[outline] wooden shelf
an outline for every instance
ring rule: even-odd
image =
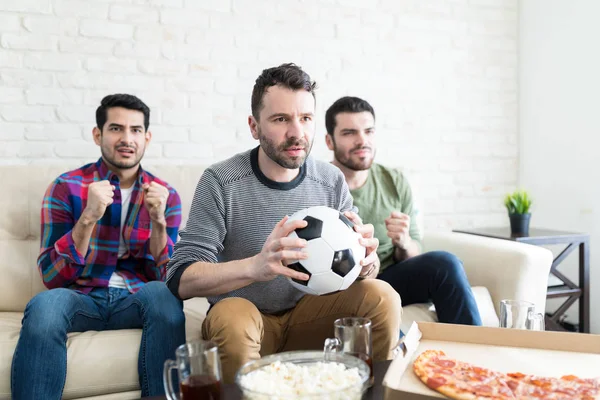
[[[548,287],[547,298],[552,298],[569,297],[575,295],[582,295],[582,289],[578,288],[572,289],[565,285],[560,286]]]

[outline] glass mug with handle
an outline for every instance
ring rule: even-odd
[[[535,313],[535,305],[531,302],[519,300],[502,300],[501,303],[500,327],[541,331],[545,330],[544,321],[544,315],[540,313]]]
[[[341,318],[334,321],[334,338],[325,339],[324,346],[325,359],[327,360],[329,354],[336,352],[340,352],[357,357],[366,362],[370,369],[371,375],[369,383],[370,386],[374,383],[372,353],[372,325],[370,319],[366,318],[350,317],[346,318]]]
[[[166,360],[164,364],[163,382],[166,396],[168,400],[219,400],[222,398],[221,393],[221,386],[222,374],[218,349],[217,345],[213,342],[201,340],[197,340],[188,342],[178,347],[175,352],[176,360]],[[178,370],[179,386],[179,396],[175,391],[173,386],[172,371],[174,369]]]

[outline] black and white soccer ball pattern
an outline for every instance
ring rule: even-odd
[[[300,290],[313,295],[321,295],[347,289],[357,278],[361,270],[360,262],[365,258],[366,250],[359,242],[360,235],[354,231],[352,222],[337,210],[323,206],[305,208],[293,214],[288,220],[306,220],[309,224],[304,228],[295,230],[287,236],[292,237],[299,237],[308,241],[305,251],[309,254],[309,258],[287,265],[293,269],[307,274],[311,277],[307,282],[289,278],[290,283]]]

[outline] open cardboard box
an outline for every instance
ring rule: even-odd
[[[434,349],[444,351],[449,357],[501,372],[518,372],[553,377],[573,374],[583,378],[600,378],[600,335],[556,332],[547,332],[500,328],[478,327],[436,323],[414,322],[404,339],[403,348],[392,362],[383,380],[385,388],[385,399],[417,400],[446,398],[441,394],[428,388],[414,373],[412,367],[414,359],[425,350]]]

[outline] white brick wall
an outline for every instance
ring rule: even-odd
[[[106,93],[127,92],[138,95],[151,106],[154,138],[145,164],[211,163],[254,145],[246,124],[253,81],[263,68],[291,61],[303,66],[318,82],[318,133],[313,153],[325,161],[331,158],[324,144],[324,110],[339,96],[350,94],[364,97],[372,103],[377,113],[379,146],[378,161],[407,170],[422,201],[428,227],[443,227],[503,224],[506,218],[500,201],[504,193],[516,186],[518,170],[517,69],[518,0],[125,0],[0,0],[0,164],[55,163],[61,160],[87,162],[100,154],[91,139],[95,108]]]

